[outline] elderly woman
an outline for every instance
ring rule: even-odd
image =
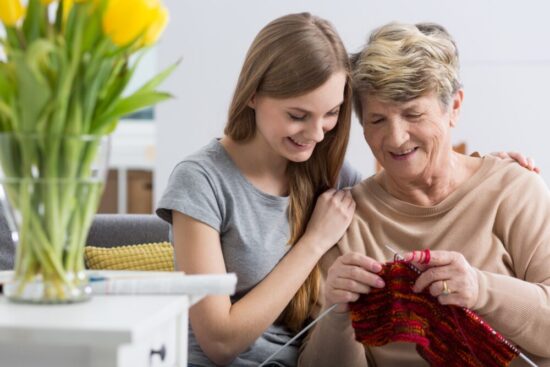
[[[373,153],[384,169],[353,188],[352,193],[357,205],[355,216],[349,229],[338,245],[326,254],[321,263],[324,279],[324,308],[338,303],[337,308],[318,323],[308,337],[300,357],[300,366],[426,366],[412,343],[396,342],[377,347],[365,347],[354,340],[347,303],[357,300],[360,295],[385,286],[378,272],[393,255],[384,245],[390,245],[411,260],[415,250],[430,250],[431,259],[416,257],[413,263],[424,270],[412,286],[413,292],[428,291],[439,304],[463,306],[473,310],[540,366],[550,366],[550,225],[550,197],[547,187],[539,176],[505,160],[489,156],[483,158],[467,156],[452,152],[451,130],[457,123],[464,96],[459,77],[458,51],[453,40],[443,27],[435,24],[410,25],[391,23],[375,31],[363,51],[354,57],[355,108],[364,128],[364,135]],[[513,363],[523,364],[517,358]]]

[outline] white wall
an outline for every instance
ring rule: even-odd
[[[542,169],[545,180],[550,183],[550,155],[546,154],[546,138],[550,131],[550,115],[547,111],[550,81],[550,21],[550,2],[543,0],[512,1],[468,0],[457,2],[434,0],[391,0],[387,1],[353,0],[337,2],[330,0],[231,0],[165,0],[171,14],[171,22],[158,49],[160,67],[164,67],[179,58],[184,57],[180,67],[165,85],[178,98],[157,107],[157,165],[155,180],[155,196],[160,197],[172,169],[180,159],[201,147],[214,137],[221,137],[228,106],[244,56],[253,38],[260,29],[272,19],[291,12],[308,11],[329,19],[337,28],[350,52],[359,50],[371,29],[393,20],[408,22],[435,21],[447,27],[458,43],[462,60],[462,74],[466,95],[461,121],[454,133],[455,142],[466,141],[469,149],[486,153],[498,150],[517,150],[534,157]],[[366,176],[374,172],[374,163],[371,153],[362,138],[359,125],[355,122],[347,158]]]

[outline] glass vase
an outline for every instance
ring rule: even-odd
[[[38,303],[65,303],[83,301],[90,298],[91,291],[84,270],[84,247],[90,225],[96,212],[103,189],[106,175],[109,151],[109,138],[104,136],[56,136],[48,135],[4,133],[0,135],[0,198],[16,248],[14,275],[12,280],[4,285],[4,293],[11,301]]]

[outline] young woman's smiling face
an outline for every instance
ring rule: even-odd
[[[334,128],[338,120],[340,107],[343,102],[346,77],[345,72],[339,72],[334,74],[322,85],[316,89],[301,96],[284,99],[278,99],[266,96],[256,95],[248,105],[255,110],[257,133],[255,139],[262,139],[267,147],[279,156],[294,162],[303,162],[310,158],[316,145],[324,139],[325,134]]]

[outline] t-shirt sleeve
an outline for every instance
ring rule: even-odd
[[[215,183],[206,171],[199,164],[194,162],[185,161],[178,164],[170,176],[168,184],[159,202],[156,213],[159,217],[172,224],[172,211],[175,210],[193,218],[210,226],[219,232],[221,231],[222,221],[222,203],[219,195],[216,194],[216,190]]]
[[[348,187],[352,187],[359,183],[362,179],[361,173],[352,167],[350,163],[346,160],[344,162],[340,172],[338,185],[338,189],[340,189]]]

